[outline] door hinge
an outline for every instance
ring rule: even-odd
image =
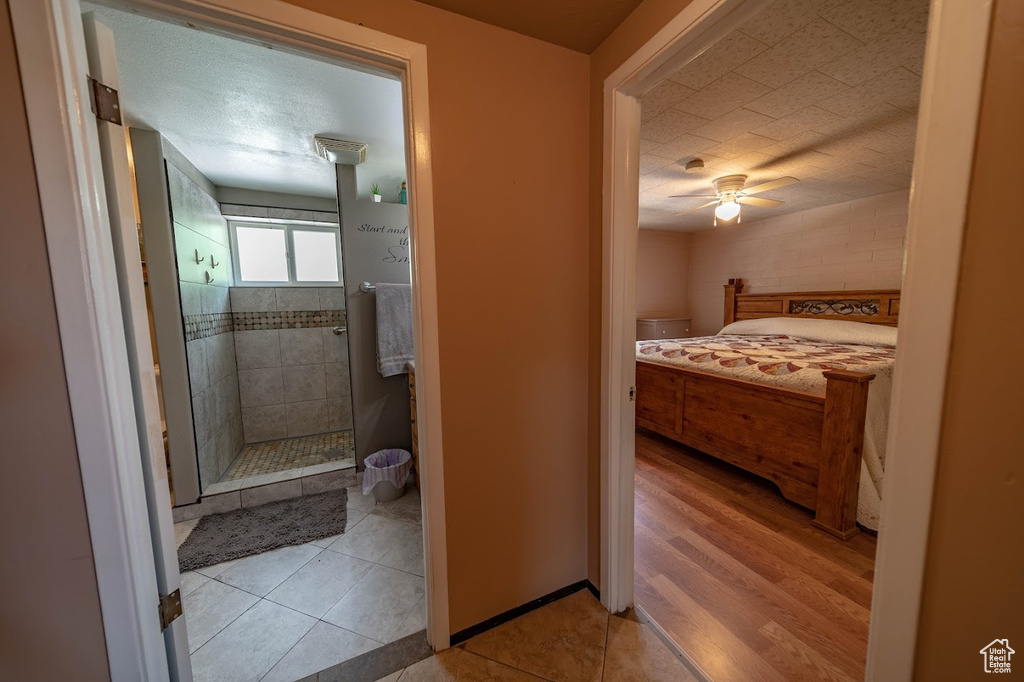
[[[159,613],[161,625],[161,630],[165,629],[177,618],[182,615],[182,605],[179,589],[168,595],[160,595],[159,600]]]
[[[636,398],[636,388],[635,386],[631,386],[629,390],[629,398],[630,402],[634,402]]]
[[[119,100],[118,91],[101,83],[96,79],[89,77],[91,96],[91,105],[93,113],[100,119],[118,125],[122,125],[122,118]]]

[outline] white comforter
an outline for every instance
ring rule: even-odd
[[[857,521],[873,531],[878,529],[885,464],[885,451],[897,330],[888,327],[852,322],[798,318],[767,318],[736,322],[725,327],[715,336],[684,339],[637,342],[637,359],[680,366],[772,385],[778,385],[824,395],[826,382],[822,372],[833,369],[873,372],[876,376],[869,389]]]

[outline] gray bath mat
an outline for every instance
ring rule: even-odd
[[[264,552],[281,547],[297,545],[343,533],[347,523],[347,491],[342,488],[335,490],[202,517],[178,550],[179,569],[184,572]]]

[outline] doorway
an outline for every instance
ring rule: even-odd
[[[946,146],[935,130],[945,124],[949,131],[974,130],[987,32],[986,17],[971,17],[966,2],[932,9],[924,73],[921,117],[931,123],[917,134],[914,191],[911,197],[906,268],[888,450],[899,453],[888,470],[873,601],[867,658],[867,676],[909,677],[928,512],[931,489],[917,481],[932,477],[950,325],[961,229],[973,141],[970,135],[957,135],[954,149]],[[640,145],[640,96],[766,5],[759,2],[701,2],[690,6],[605,81],[605,225],[602,372],[602,600],[614,611],[633,603],[634,411],[630,391],[635,385],[635,273],[637,246],[638,165]],[[968,56],[969,68],[961,68],[943,52],[954,44]],[[945,97],[944,90],[953,82],[962,98]],[[921,352],[931,353],[932,366],[919,362]],[[928,225],[929,241],[916,237]],[[891,642],[897,633],[903,650]],[[943,223],[937,238],[932,226]]]
[[[60,0],[48,4],[19,3],[11,8],[21,54],[26,56],[26,94],[32,102],[33,140],[39,173],[47,178],[44,201],[52,206],[46,230],[58,230],[52,219],[54,205],[76,216],[74,240],[52,239],[50,254],[63,308],[62,335],[87,340],[66,358],[69,376],[76,376],[76,421],[98,572],[113,675],[154,678],[187,676],[187,647],[183,647],[182,629],[173,624],[163,634],[153,626],[159,623],[152,593],[172,594],[179,588],[163,449],[155,445],[159,411],[145,411],[136,430],[124,340],[117,332],[130,324],[121,316],[111,254],[110,229],[102,189],[78,195],[45,171],[47,162],[68,170],[67,160],[82,162],[59,176],[70,182],[101,188],[94,124],[52,116],[63,109],[52,103],[86,81],[78,2]],[[447,647],[447,605],[444,564],[443,504],[435,505],[441,498],[437,359],[433,279],[429,153],[416,153],[416,146],[428,144],[429,131],[424,118],[426,95],[422,48],[402,40],[380,38],[345,22],[324,22],[320,16],[281,4],[264,7],[265,16],[239,24],[243,3],[156,3],[131,3],[135,11],[277,47],[387,75],[401,83],[405,160],[409,175],[411,267],[414,286],[413,316],[416,345],[420,467],[419,476],[428,528],[423,531],[426,560],[426,607],[428,636],[435,648]],[[48,143],[41,131],[48,124],[62,129],[66,145]],[[155,376],[144,371],[141,379],[145,393],[155,394]],[[88,370],[93,352],[107,358],[102,371]],[[134,327],[139,342],[150,336]],[[87,311],[86,315],[68,317],[70,310]],[[76,296],[90,303],[75,305]]]

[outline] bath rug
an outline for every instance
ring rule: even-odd
[[[179,568],[181,572],[193,570],[287,546],[293,546],[344,533],[347,520],[347,489],[341,488],[336,490],[294,498],[202,517],[192,531],[178,549]]]

